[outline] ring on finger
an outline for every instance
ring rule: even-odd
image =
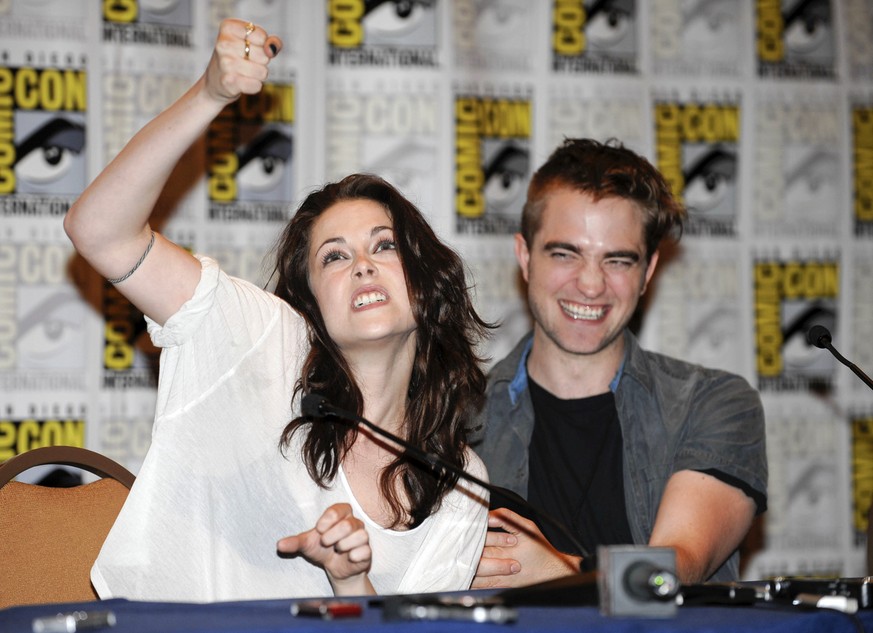
[[[255,29],[255,25],[251,22],[248,22],[245,28],[245,35],[246,37],[252,33]]]
[[[244,49],[244,57],[245,59],[249,59],[251,48],[249,40],[246,38],[244,41],[245,46]]]

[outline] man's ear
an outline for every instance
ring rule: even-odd
[[[529,280],[529,269],[530,253],[527,242],[520,232],[514,235],[514,246],[516,258],[522,273],[523,278],[526,284]]]
[[[655,250],[649,260],[645,274],[644,281],[641,288],[640,294],[641,296],[645,293],[649,283],[654,274],[659,258],[659,250]]]

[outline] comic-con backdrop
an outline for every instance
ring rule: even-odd
[[[640,321],[639,336],[650,349],[740,373],[761,390],[768,420],[769,510],[751,538],[743,572],[746,579],[796,573],[842,577],[862,575],[867,512],[873,493],[873,391],[828,352],[807,344],[805,332],[814,322],[830,329],[835,348],[864,371],[873,371],[873,0],[140,0],[0,0],[0,461],[43,444],[74,444],[101,451],[137,472],[150,441],[158,364],[140,313],[74,256],[61,222],[73,200],[137,129],[180,95],[205,67],[220,19],[231,16],[253,21],[284,38],[264,93],[229,106],[179,166],[153,223],[172,239],[195,251],[211,254],[230,272],[265,285],[272,243],[303,193],[353,171],[375,171],[393,182],[423,209],[439,233],[465,256],[483,315],[502,324],[487,352],[500,358],[529,326],[513,257],[512,241],[529,175],[565,136],[616,137],[657,164],[692,214],[680,246],[659,271]]]

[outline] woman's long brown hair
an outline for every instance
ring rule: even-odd
[[[282,234],[277,252],[275,293],[303,316],[309,327],[310,349],[294,392],[295,398],[311,392],[320,393],[336,406],[363,415],[363,398],[346,360],[327,332],[321,312],[309,285],[308,260],[312,227],[322,213],[342,200],[371,200],[384,207],[392,219],[396,246],[405,275],[410,301],[417,326],[415,359],[406,400],[405,439],[420,449],[463,467],[468,423],[482,403],[486,382],[475,347],[492,327],[481,319],[473,307],[462,261],[453,250],[440,241],[417,208],[389,183],[370,174],[354,174],[308,195]],[[379,487],[393,514],[393,527],[414,528],[438,509],[444,496],[457,483],[457,476],[437,472],[409,457],[400,456],[382,471]],[[284,452],[295,432],[308,428],[302,455],[311,477],[322,487],[329,485],[337,475],[342,458],[357,436],[353,426],[338,424],[309,424],[307,418],[297,417],[285,427],[279,444]],[[395,481],[403,486],[400,494]]]

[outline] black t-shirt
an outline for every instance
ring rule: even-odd
[[[567,526],[590,554],[594,554],[598,545],[627,544],[633,543],[624,498],[622,437],[614,396],[611,392],[586,398],[565,400],[556,397],[528,378],[535,416],[534,428],[529,449],[529,472],[528,501],[534,506]],[[580,554],[572,542],[558,529],[540,521],[540,529],[556,548],[567,553]]]

